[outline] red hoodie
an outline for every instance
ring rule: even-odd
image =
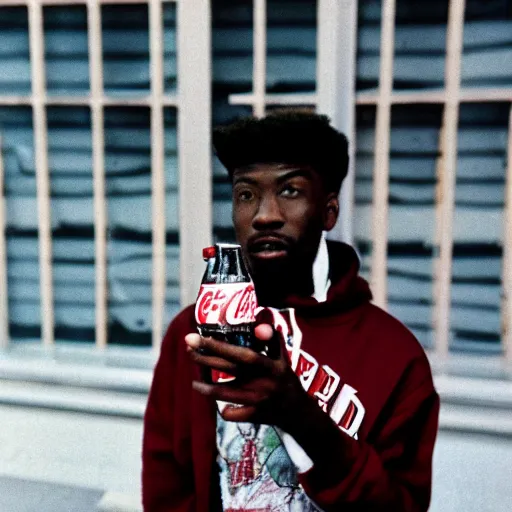
[[[331,285],[325,302],[319,303],[313,298],[291,297],[286,304],[295,310],[296,326],[302,340],[299,352],[292,356],[293,366],[307,392],[318,398],[319,404],[340,427],[344,450],[332,451],[323,467],[316,465],[298,477],[301,486],[316,505],[326,511],[425,512],[430,503],[432,455],[438,426],[439,400],[433,385],[429,364],[423,349],[414,337],[400,322],[370,303],[371,296],[367,283],[358,276],[359,262],[354,250],[345,244],[329,243]],[[143,461],[143,503],[145,512],[208,512],[222,510],[217,460],[216,431],[216,403],[191,389],[191,381],[200,379],[199,368],[192,364],[185,349],[184,335],[196,331],[194,308],[190,306],[179,314],[170,325],[163,342],[161,354],[156,367],[144,422]]]

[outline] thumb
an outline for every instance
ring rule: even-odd
[[[280,359],[286,352],[284,344],[284,339],[281,334],[270,325],[268,324],[260,324],[255,327],[254,332],[255,335],[259,340],[264,341],[267,348],[267,354],[269,358],[276,360]]]
[[[272,338],[274,334],[274,330],[272,326],[268,324],[260,324],[255,327],[254,332],[255,336],[259,339],[263,341],[268,341]]]

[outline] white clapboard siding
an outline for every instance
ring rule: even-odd
[[[60,28],[54,27],[48,29],[45,34],[45,55],[48,61],[56,57],[65,57],[74,56],[86,59],[88,54],[88,44],[86,26],[78,30],[73,26],[64,26]],[[104,53],[111,55],[128,52],[135,56],[139,55],[148,57],[148,30],[134,28],[122,30],[107,29],[103,30],[104,48]],[[20,29],[5,29],[0,34],[0,56],[6,56],[28,54],[28,39],[26,33]],[[164,42],[167,55],[176,54],[176,38],[174,30],[167,30],[164,34]]]
[[[468,180],[480,182],[490,180],[503,180],[505,171],[505,157],[493,155],[474,155],[469,156],[459,156],[457,163],[457,180]],[[390,160],[390,175],[391,179],[408,181],[412,183],[416,181],[435,180],[436,178],[435,170],[436,160],[434,156],[416,156],[412,155],[403,157],[399,156],[392,156]],[[372,179],[373,161],[373,156],[359,153],[356,162],[356,178]]]
[[[110,229],[118,228],[144,232],[150,232],[150,224],[149,217],[151,198],[147,195],[129,195],[125,196],[113,196],[108,199],[109,222]],[[52,212],[51,224],[54,229],[64,226],[88,227],[94,224],[93,206],[92,198],[78,198],[56,197],[51,200]],[[7,225],[12,228],[29,230],[37,228],[37,212],[35,208],[36,200],[32,197],[20,197],[15,201],[7,201]],[[178,198],[176,192],[168,192],[165,207],[166,228],[170,231],[178,231]]]
[[[91,239],[75,238],[76,239],[68,238],[64,239],[59,237],[54,237],[54,242],[52,248],[52,253],[54,258],[60,260],[94,260],[94,241]],[[25,237],[10,235],[7,240],[7,253],[9,258],[14,260],[19,259],[30,259],[37,260],[39,254],[37,245],[32,237]]]
[[[444,53],[446,46],[446,26],[441,25],[397,26],[395,36],[395,51],[396,55],[418,53],[426,56],[433,52]],[[297,52],[312,56],[316,53],[317,33],[315,26],[299,26],[290,28],[269,26],[267,32],[267,48],[269,53],[278,52]],[[464,35],[464,50],[469,51],[512,44],[512,21],[493,21],[485,22],[479,21],[467,23]],[[215,51],[214,55],[233,54],[252,54],[253,35],[251,27],[221,27],[214,32],[213,44]],[[380,50],[380,27],[376,26],[362,27],[358,34],[358,50],[360,55],[373,53],[378,54]],[[142,40],[148,34],[135,32],[132,41],[130,50],[136,52],[142,52],[144,48]],[[61,53],[66,53],[66,47],[64,43],[59,41]],[[57,36],[64,38],[65,34],[56,34],[54,38],[57,45]],[[173,34],[168,34],[169,39]],[[170,42],[169,48],[173,49]],[[421,37],[417,36],[421,31]]]
[[[54,300],[57,308],[62,303],[79,304],[83,306],[94,306],[95,300],[94,283],[63,282],[54,288]],[[10,296],[14,298],[18,301],[27,301],[37,303],[39,296],[37,292],[37,279],[24,279],[21,277],[16,279],[12,279],[10,283]]]
[[[455,211],[454,234],[454,243],[501,243],[503,226],[502,209],[498,207],[484,209],[459,206]],[[399,205],[391,205],[389,212],[389,239],[395,243],[418,242],[431,246],[434,242],[434,210],[430,207],[415,207]],[[357,205],[354,219],[356,238],[361,241],[371,242],[371,208],[366,205]]]
[[[468,183],[458,184],[455,193],[455,200],[456,204],[473,205],[484,205],[488,207],[504,206],[503,187],[504,181],[498,183]],[[389,197],[389,201],[393,203],[410,203],[411,205],[428,203],[433,205],[435,202],[435,183],[417,183],[413,182],[408,184],[396,183],[391,183]],[[373,186],[371,181],[356,181],[357,185],[355,195],[357,203],[371,203],[373,198]]]
[[[308,55],[313,56],[316,51],[316,41],[317,31],[315,26],[311,22],[311,26],[302,26],[288,27],[284,26],[276,27],[269,26],[267,30],[267,49],[268,53],[278,52],[282,53],[287,52],[296,52]],[[214,57],[221,56],[225,54],[243,54],[252,55],[253,35],[253,30],[249,27],[236,27],[219,28],[214,31],[212,44],[214,49]]]
[[[105,186],[107,196],[118,194],[138,194],[151,193],[149,157],[128,157],[121,159],[117,157],[109,158],[114,164],[108,167],[111,172],[107,174]],[[54,167],[55,161],[50,157],[51,181],[51,191],[53,197],[66,196],[72,196],[93,197],[93,185],[91,175],[91,168],[73,168],[72,164],[76,161],[77,165],[87,165],[91,160],[90,156],[84,157],[74,154],[69,157],[70,167]],[[16,194],[23,195],[35,195],[35,176],[31,174],[26,174],[19,172],[10,172],[6,174],[5,189],[8,195]],[[176,157],[166,158],[165,177],[166,191],[177,191],[178,186]],[[116,177],[117,173],[122,174]]]
[[[80,255],[76,248],[73,254],[69,254],[68,250],[62,250],[67,245],[73,247],[73,242],[67,239],[65,244],[61,244],[57,248],[54,265],[55,301],[73,301],[73,288],[81,292],[81,298],[75,297],[77,301],[94,301],[93,270],[92,254]],[[125,301],[131,298],[144,302],[150,300],[151,272],[151,253],[139,254],[134,254],[124,258],[111,258],[110,275],[111,297],[113,301]],[[37,255],[33,254],[35,244],[33,240],[24,239],[21,248],[9,252],[9,277],[12,285],[11,294],[17,298],[30,298],[35,301],[39,295],[35,286],[38,278]],[[171,298],[178,301],[178,273],[179,259],[176,248],[168,251],[167,263],[171,266],[167,278],[169,292],[173,290]],[[84,249],[88,249],[88,244],[84,243]],[[75,239],[75,248],[79,245]],[[26,252],[21,251],[28,248]]]
[[[56,236],[52,247],[53,259],[61,261],[81,261],[94,259],[94,240],[91,238],[77,238]],[[108,245],[109,261],[114,262],[132,259],[139,257],[144,257],[151,258],[151,240],[145,242],[128,239],[109,238]],[[37,260],[39,254],[37,244],[33,237],[24,237],[12,235],[8,237],[7,244],[7,253],[9,258],[14,260],[19,259],[30,259]],[[167,255],[175,260],[173,267],[177,264],[179,257],[179,245],[168,244],[166,248]]]
[[[440,22],[446,22],[447,18],[448,5],[446,1],[416,0],[414,2],[402,1],[397,3],[397,19],[399,23],[404,23],[411,22],[420,23],[426,20]],[[466,12],[467,18],[472,19],[481,17],[490,18],[494,15],[498,18],[501,18],[508,6],[507,0],[496,0],[483,2],[480,0],[470,0],[466,2]],[[382,0],[366,0],[359,4],[360,8],[360,18],[366,23],[375,23],[380,21],[382,9]]]
[[[109,322],[118,321],[128,330],[134,332],[146,332],[150,331],[152,311],[151,310],[151,304],[134,304],[127,306],[114,306],[109,309]],[[95,323],[94,309],[87,306],[82,306],[75,304],[64,304],[55,309],[55,325],[58,327],[64,327],[75,329],[93,328]],[[12,316],[16,325],[31,326],[38,326],[37,322],[39,305],[38,303],[31,303],[13,300],[9,303],[13,311]],[[179,303],[167,302],[165,306],[166,312],[166,316],[175,316],[178,312],[180,308]]]
[[[151,276],[151,259],[142,257],[140,258],[133,258],[129,260],[122,261],[112,264],[109,270],[112,279],[118,279],[122,281],[133,282],[143,282]],[[179,283],[178,258],[169,254],[166,259],[167,269],[167,282]]]
[[[437,52],[444,53],[446,46],[446,25],[429,25],[397,26],[395,36],[395,54],[419,53],[425,55],[431,52]],[[512,44],[512,22],[503,20],[494,21],[475,21],[466,23],[464,31],[464,51],[479,49],[483,47],[488,48],[494,46],[508,45]],[[378,54],[380,47],[380,26],[362,26],[358,36],[358,50],[361,54],[374,52]],[[420,32],[422,37],[417,37]]]
[[[149,241],[145,242],[135,241],[131,239],[110,239],[108,242],[109,258],[114,262],[128,260],[137,257],[145,256],[150,257],[151,255],[151,242]],[[179,260],[179,246],[174,244],[169,243],[166,247],[166,251],[167,257],[173,259],[172,267],[177,269]]]
[[[110,300],[117,305],[121,304],[142,303],[150,302],[151,296],[151,281],[143,282],[123,281],[113,278],[110,284]],[[178,284],[174,283],[175,284],[167,284],[166,289],[166,298],[168,302],[179,303],[180,301],[180,292]]]
[[[487,83],[492,84],[499,80],[508,85],[512,84],[511,74],[512,70],[512,49],[507,48],[481,51],[463,56],[462,80],[469,85],[473,83],[480,85]],[[444,56],[428,56],[422,57],[397,55],[395,59],[395,68],[394,77],[396,81],[405,81],[418,84],[416,86],[442,86],[444,79]],[[267,85],[270,89],[284,83],[299,84],[306,84],[315,78],[315,67],[316,63],[314,57],[300,56],[290,54],[285,60],[275,55],[269,55],[267,61],[268,70]],[[218,58],[214,65],[214,78],[216,82],[238,85],[248,83],[251,77],[250,66],[252,59],[248,56],[239,56],[235,54],[226,58]],[[378,78],[379,68],[379,57],[371,55],[357,57],[357,80],[376,82]]]
[[[452,305],[451,312],[451,327],[452,331],[459,331],[479,333],[481,335],[494,335],[498,336],[500,332],[500,313],[498,308],[492,310],[479,307],[463,307]],[[398,303],[389,301],[389,311],[407,325],[407,324],[427,328],[431,325],[432,311],[432,307],[427,305],[410,302],[411,303]]]
[[[128,153],[121,150],[109,151],[105,158],[106,178],[114,184],[116,179],[124,180],[137,178],[140,173],[149,173],[150,165],[150,157],[146,151]],[[92,163],[90,151],[84,150],[60,150],[50,150],[49,161],[51,177],[90,177]],[[35,176],[34,165],[34,155],[31,147],[21,146],[7,153],[6,173],[12,180],[23,175],[28,177]],[[169,151],[165,158],[165,165],[170,177],[171,183],[176,183],[177,171],[177,158],[173,151]]]
[[[452,279],[472,279],[476,278],[495,279],[499,280],[501,273],[501,259],[497,256],[486,256],[480,255],[477,257],[455,257],[453,263]],[[430,257],[408,256],[396,256],[390,255],[388,263],[388,272],[421,277],[431,277],[432,261]]]
[[[149,130],[142,127],[120,126],[110,127],[106,125],[105,135],[106,151],[123,149],[138,150],[149,150],[150,144]],[[70,127],[49,129],[49,150],[58,149],[69,150],[73,147],[77,150],[92,150],[90,130],[86,128]],[[6,149],[32,150],[32,134],[29,128],[22,126],[17,130],[6,130],[5,143]],[[166,146],[166,151],[176,151],[176,129],[169,127],[165,130]],[[26,155],[27,160],[26,164],[27,168],[33,170],[33,158],[30,153]]]
[[[452,301],[454,305],[462,305],[492,307],[498,312],[500,303],[500,284],[462,283],[456,282],[452,284]],[[409,276],[402,276],[393,274],[388,276],[388,289],[390,301],[397,301],[404,300],[432,302],[432,287],[433,283],[431,279],[416,279]]]
[[[105,88],[118,87],[122,89],[138,86],[147,86],[149,82],[149,61],[144,59],[127,62],[123,60],[111,60],[105,59]],[[81,85],[88,86],[88,59],[84,57],[60,60],[47,61],[47,79],[54,87],[66,85],[70,86]],[[30,81],[30,71],[28,61],[22,58],[15,57],[8,60],[9,66],[5,66],[5,61],[0,61],[3,70],[5,70],[0,78],[0,85],[4,86],[9,85],[16,87],[18,83],[24,84],[25,80]],[[166,80],[176,79],[176,57],[168,54],[164,62]]]
[[[268,18],[269,24],[280,24],[285,25],[307,23],[316,16],[316,3],[311,0],[302,1],[272,0],[268,2]],[[397,2],[397,18],[400,23],[429,19],[439,22],[446,22],[447,16],[447,6],[445,1],[419,0],[412,2]],[[251,23],[252,15],[252,5],[248,3],[238,3],[216,0],[215,11],[215,18],[219,24],[234,26]],[[359,3],[359,16],[363,23],[376,23],[380,21],[382,9],[382,0],[366,0]],[[483,2],[478,0],[468,3],[467,10],[474,16],[480,13],[491,14],[495,12],[503,14],[503,7],[507,7],[506,0],[499,2]]]
[[[408,126],[410,127],[396,127],[391,130],[391,152],[410,154],[418,153],[423,155],[431,153],[437,155],[439,132],[438,128]],[[458,142],[459,152],[474,152],[485,151],[491,153],[497,151],[505,152],[507,137],[507,129],[499,127],[487,127],[483,132],[478,126],[473,127],[463,127],[459,132]],[[359,153],[374,153],[375,133],[372,128],[359,129],[357,135],[357,145]],[[414,117],[414,110],[410,113]]]
[[[119,306],[123,305],[151,303],[151,280],[149,276],[146,282],[123,281],[116,279],[111,279],[109,286],[109,304]],[[61,281],[56,284],[54,292],[54,297],[56,308],[58,308],[63,304],[79,304],[82,306],[94,306],[95,300],[94,283],[77,283]],[[10,286],[10,296],[14,297],[18,300],[36,302],[40,299],[37,290],[37,281],[28,279],[19,278],[17,279],[12,279]],[[179,287],[176,282],[175,284],[168,284],[166,288],[166,296],[168,301],[179,303]]]
[[[276,24],[286,27],[292,25],[305,23],[309,23],[316,17],[316,2],[312,0],[307,0],[290,2],[289,0],[270,0],[267,5],[267,20],[269,25]],[[214,17],[214,23],[220,26],[248,26],[252,23],[253,9],[251,2],[235,3],[231,1],[227,1],[223,0],[216,3],[213,11]]]

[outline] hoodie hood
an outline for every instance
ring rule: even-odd
[[[360,262],[355,250],[349,245],[339,242],[328,241],[327,246],[329,258],[329,277],[331,285],[327,293],[327,300],[320,302],[312,297],[291,296],[286,299],[286,307],[294,308],[303,316],[307,317],[328,316],[350,310],[373,299],[368,283],[363,278],[359,276]]]

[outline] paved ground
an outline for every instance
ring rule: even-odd
[[[0,477],[0,512],[94,512],[104,493],[103,491],[86,489],[75,487],[44,483],[5,477]]]
[[[142,422],[138,421],[62,412],[0,406],[0,512],[99,512],[98,505],[101,499],[103,512],[140,511],[140,450],[142,434]],[[512,436],[492,436],[444,432],[440,433],[435,453],[433,501],[429,512],[512,512]],[[38,483],[42,481],[59,482],[63,485]],[[105,496],[103,490],[110,491]]]

